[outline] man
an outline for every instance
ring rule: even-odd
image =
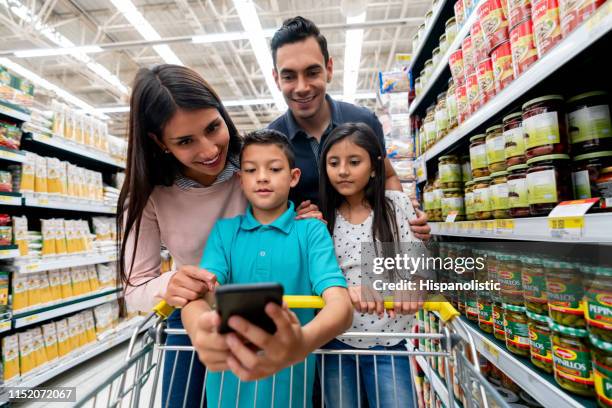
[[[332,99],[326,92],[327,85],[333,79],[333,59],[329,56],[326,39],[312,21],[299,16],[286,20],[272,38],[271,45],[274,64],[274,78],[289,108],[287,112],[271,123],[269,127],[279,131],[287,136],[295,149],[297,167],[301,169],[302,176],[297,186],[291,190],[290,198],[296,205],[309,201],[318,205],[318,164],[320,156],[320,147],[327,136],[336,126],[348,122],[364,122],[372,128],[384,147],[384,137],[381,125],[375,114],[365,108]],[[423,240],[428,240],[430,231],[425,213],[418,211],[419,217],[411,222],[411,228],[416,237]],[[385,157],[386,189],[402,191],[401,184],[388,158]]]

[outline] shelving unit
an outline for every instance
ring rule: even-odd
[[[7,246],[0,246],[0,260],[5,260],[15,258],[19,256],[20,255],[17,246],[13,245],[9,245]]]
[[[434,10],[428,29],[424,33],[423,38],[418,48],[412,52],[412,59],[408,70],[414,71],[416,67],[422,66],[424,61],[430,57],[425,53],[432,51],[426,51],[427,41],[433,37],[432,33],[437,31],[436,30],[439,26],[444,24],[442,17],[449,6],[452,8],[452,4],[451,0],[440,0],[436,10]]]
[[[71,202],[65,199],[40,197],[24,197],[24,205],[27,207],[36,207],[54,209],[67,210],[81,212],[105,214],[116,214],[116,207],[106,206],[108,205],[86,203],[75,201],[76,202]]]
[[[0,146],[0,160],[11,161],[9,162],[19,163],[23,163],[25,160],[25,155],[22,151],[10,149],[5,147]]]
[[[65,268],[85,266],[116,261],[117,259],[116,253],[111,253],[99,254],[97,253],[85,254],[63,257],[59,259],[42,259],[38,261],[16,266],[16,268],[20,274],[33,273]]]
[[[0,99],[0,115],[7,116],[14,119],[18,121],[28,121],[30,118],[30,114],[26,111],[18,108],[14,105],[4,100]]]

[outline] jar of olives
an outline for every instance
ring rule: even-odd
[[[519,165],[508,167],[507,185],[508,183],[508,195],[509,215],[514,218],[530,216],[530,211],[528,199],[527,178],[527,164],[519,164]]]
[[[442,199],[442,219],[445,220],[448,215],[453,212],[457,213],[455,220],[460,221],[465,220],[464,199],[461,188],[448,188],[443,190],[444,196]]]
[[[504,317],[504,310],[502,302],[494,302],[492,307],[493,313],[494,330],[493,333],[495,338],[501,341],[505,342],[505,338]]]
[[[569,168],[569,156],[566,154],[555,154],[551,155],[534,157],[527,161],[528,168],[527,173],[527,177],[528,199],[530,207],[530,212],[532,216],[547,215],[559,202],[571,199],[572,193],[570,189],[571,183],[571,178]]]
[[[444,196],[440,183],[439,176],[434,180],[433,189],[433,197],[432,214],[433,216],[431,220],[434,221],[442,221],[442,199]]]
[[[472,174],[470,162],[470,156],[468,155],[463,155],[465,156],[461,156],[460,160],[462,176],[462,181],[465,183],[471,180],[472,180]]]
[[[595,151],[608,150],[612,150],[612,126],[610,110],[610,96],[607,92],[601,91],[594,91],[575,96],[568,100],[568,114],[569,134],[572,151],[576,155],[584,154]]]
[[[526,163],[525,152],[524,134],[522,126],[522,112],[517,112],[503,118],[503,131],[505,146],[505,157],[507,167],[508,167]]]
[[[597,397],[598,405],[603,408],[609,408],[612,404],[612,343],[604,341],[591,334],[589,337],[592,345],[591,350],[595,390]]]
[[[487,153],[485,136],[483,133],[479,135],[475,135],[470,138],[470,163],[472,171],[472,176],[475,178],[480,177],[489,176],[490,172],[488,167],[487,158]]]
[[[496,256],[498,262],[497,271],[497,280],[500,285],[500,292],[501,298],[504,304],[509,304],[519,306],[523,306],[524,302],[522,284],[522,265],[518,256],[510,254],[503,254],[501,253]]]
[[[522,108],[523,128],[525,136],[526,157],[528,160],[535,157],[568,153],[568,139],[566,127],[565,106],[563,97],[559,95],[549,95],[531,100],[524,104]]]
[[[435,111],[436,133],[436,141],[441,140],[448,132],[449,119],[447,107],[446,102],[446,92],[443,92],[438,95],[437,100]]]
[[[440,186],[443,188],[460,188],[462,184],[461,165],[457,156],[453,155],[446,155],[440,157],[438,161],[438,169],[440,177]]]
[[[428,181],[425,185],[423,189],[423,209],[429,219],[432,219],[433,215],[432,210],[433,212],[433,203],[434,199],[433,190],[433,185]]]
[[[505,153],[505,142],[502,130],[502,125],[497,125],[486,129],[486,143],[487,161],[490,174],[491,173],[502,171],[506,170]]]
[[[612,303],[610,299],[612,296],[612,268],[603,266],[590,266],[586,268],[587,276],[584,287],[585,312],[585,316],[589,332],[606,342],[612,342]]]
[[[446,93],[446,104],[448,113],[449,121],[449,125],[448,127],[449,131],[457,127],[458,123],[458,109],[456,97],[456,87],[454,82],[451,77],[448,82],[448,89]]]
[[[511,352],[515,354],[527,357],[530,353],[529,332],[528,321],[525,308],[522,306],[504,304],[504,318],[505,336],[506,348]]]
[[[584,293],[581,274],[574,263],[556,260],[544,259],[543,264],[545,271],[547,298],[549,309],[549,315],[555,322],[564,326],[571,327],[584,328],[586,324],[584,313],[581,303]]]
[[[489,185],[490,185],[490,177],[479,177],[474,179],[473,194],[474,215],[474,219],[479,220],[486,220],[491,218],[492,214],[491,210],[490,195]]]
[[[508,173],[506,171],[502,171],[491,174],[491,180],[490,189],[492,216],[497,219],[505,218],[509,218],[509,190],[507,182],[507,177]]]
[[[426,112],[426,116],[424,122],[424,128],[426,136],[427,143],[425,148],[429,149],[435,144],[436,140],[437,130],[436,132],[435,111],[435,105],[432,105],[427,108]]]
[[[551,322],[550,327],[552,331],[552,344],[554,377],[557,383],[563,388],[573,393],[589,397],[594,396],[594,383],[589,339],[587,330],[569,327]]]
[[[465,184],[464,197],[466,216],[466,220],[470,221],[474,219],[474,212],[473,193],[473,189],[474,181],[469,181]]]
[[[480,329],[485,332],[492,334],[493,332],[493,318],[492,303],[490,297],[486,296],[479,296],[477,301],[478,305],[479,313],[478,324]]]
[[[527,310],[526,313],[528,320],[530,351],[530,359],[533,364],[540,369],[548,373],[553,373],[552,360],[551,333],[549,325],[549,320],[548,316],[534,313]]]
[[[548,315],[548,306],[546,292],[546,285],[545,272],[542,259],[530,256],[521,256],[522,268],[522,277],[521,275],[524,303],[527,311],[541,315]]]

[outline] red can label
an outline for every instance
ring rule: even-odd
[[[467,99],[469,107],[469,112],[472,113],[476,111],[480,106],[480,100],[478,79],[476,74],[472,74],[466,77],[466,85]]]
[[[463,0],[457,0],[454,5],[454,10],[456,21],[458,26],[461,26],[465,20],[464,7]]]
[[[494,96],[494,78],[492,64],[491,59],[487,58],[479,63],[477,69],[478,74],[477,77],[478,87],[480,91],[480,97],[481,105],[483,105]]]
[[[465,75],[467,75],[475,72],[474,52],[473,43],[471,35],[465,37],[462,43],[462,48],[461,46],[462,51],[464,68]]]
[[[461,85],[456,87],[455,94],[456,101],[457,105],[458,117],[458,122],[461,123],[465,121],[469,115],[469,106],[467,98],[467,94],[466,85]]]
[[[450,55],[449,62],[450,67],[453,79],[456,84],[463,84],[465,79],[464,69],[463,54],[461,49],[458,49]]]
[[[597,10],[597,8],[603,4],[605,0],[585,0],[581,1],[571,0],[559,0],[559,6],[561,29],[563,37],[566,37],[579,25]]]
[[[534,39],[539,59],[549,50],[561,40],[561,33],[559,17],[559,9],[557,0],[535,0],[533,3],[533,9],[532,13]]]
[[[510,34],[511,40],[511,45],[513,64],[514,76],[517,77],[529,68],[538,58],[537,52],[535,47],[532,29],[532,22],[530,18],[524,21],[512,29]]]
[[[479,7],[478,12],[479,21],[484,37],[486,44],[486,49],[491,50],[496,46],[502,42],[508,40],[508,24],[499,0],[489,0]]]
[[[509,26],[514,27],[526,18],[531,16],[531,0],[508,0],[509,16]]]
[[[475,21],[470,30],[473,46],[473,59],[474,67],[480,61],[487,58],[488,50],[486,49],[485,42],[480,23],[477,21]]]
[[[510,42],[506,41],[494,49],[491,54],[491,61],[493,66],[494,84],[496,93],[500,92],[503,89],[514,79],[512,61],[512,56]]]

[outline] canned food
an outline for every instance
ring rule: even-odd
[[[494,79],[492,63],[490,58],[485,59],[478,64],[477,74],[478,73],[477,77],[481,106],[488,102],[494,95]]]
[[[494,85],[496,93],[498,93],[514,80],[512,58],[511,47],[509,41],[505,41],[497,46],[491,53],[491,59],[493,67]]]
[[[478,12],[479,20],[484,37],[487,51],[491,50],[501,43],[509,39],[508,30],[508,22],[504,14],[501,0],[487,0],[479,7]]]
[[[531,0],[508,0],[509,16],[509,26],[514,27],[518,24],[523,20],[531,16]]]
[[[559,17],[559,8],[557,0],[535,0],[533,4],[532,18],[533,24],[534,37],[539,59],[562,39]]]
[[[561,30],[563,37],[567,37],[573,30],[591,15],[606,1],[602,0],[586,0],[582,1],[570,0],[559,0],[559,7]]]
[[[464,83],[465,79],[463,53],[461,49],[458,49],[450,55],[449,60],[449,64],[453,80],[454,80],[456,84],[461,85]]]
[[[473,48],[473,59],[474,65],[488,57],[488,50],[486,46],[484,35],[479,21],[475,21],[470,30],[470,34],[472,38]]]
[[[463,0],[457,0],[454,5],[454,12],[457,24],[460,26],[465,22],[465,12],[464,7]]]
[[[477,74],[472,74],[466,77],[466,86],[467,98],[469,109],[470,114],[475,112],[480,106],[480,102],[479,87],[477,78]]]
[[[533,64],[538,58],[538,56],[534,41],[533,32],[533,24],[530,16],[511,29],[510,36],[514,77],[517,78]]]
[[[455,90],[455,96],[457,107],[457,118],[459,124],[463,123],[468,117],[470,112],[467,97],[466,85],[465,84],[461,85],[458,85]]]
[[[467,35],[462,42],[461,51],[462,49],[463,62],[464,68],[464,72],[466,76],[475,72],[474,52],[473,43],[471,35]]]

